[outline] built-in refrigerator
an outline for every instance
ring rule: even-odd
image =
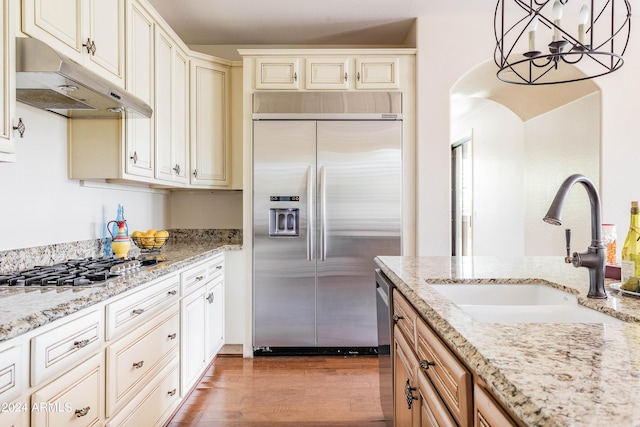
[[[253,334],[254,354],[304,354],[375,353],[377,349],[377,332],[375,270],[374,256],[401,254],[402,145],[401,94],[397,92],[275,93],[254,93],[253,108]]]

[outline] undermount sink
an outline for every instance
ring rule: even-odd
[[[533,283],[529,284],[435,284],[430,286],[440,293],[477,321],[488,323],[618,323],[622,321],[616,318],[578,304],[576,296],[544,284]]]

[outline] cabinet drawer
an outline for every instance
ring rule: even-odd
[[[26,388],[24,382],[26,381],[25,370],[28,364],[28,355],[23,355],[22,346],[17,346],[6,349],[0,353],[0,403],[7,403],[12,401],[19,396],[23,388]]]
[[[395,289],[393,291],[393,320],[407,340],[412,349],[415,347],[415,324],[417,315],[414,309],[409,304],[401,293]]]
[[[217,255],[207,263],[207,267],[208,271],[207,272],[208,279],[215,279],[224,277],[224,254],[220,253],[222,254]]]
[[[417,331],[417,341],[416,350],[420,363],[420,368],[431,380],[442,399],[449,408],[451,412],[460,425],[470,425],[472,412],[472,376],[449,349],[420,318],[416,323]]]
[[[505,413],[499,404],[497,404],[491,396],[487,393],[485,389],[477,384],[474,384],[474,409],[475,413],[473,426],[478,427],[517,426]]]
[[[205,262],[192,267],[187,269],[181,273],[181,286],[182,296],[185,296],[194,290],[198,288],[198,286],[206,282],[210,269],[210,262]]]
[[[162,367],[165,361],[177,353],[179,338],[179,321],[178,310],[176,305],[151,321],[149,326],[139,333],[133,333],[112,344],[107,350],[107,369],[110,387],[107,391],[107,416],[111,416],[117,409],[134,395],[149,382]]]
[[[179,279],[178,275],[173,275],[132,294],[126,296],[106,306],[106,319],[107,324],[106,333],[106,339],[110,340],[135,327],[142,325],[154,315],[179,300]]]
[[[179,378],[178,359],[174,358],[156,377],[152,383],[141,393],[132,400],[130,405],[126,407],[118,414],[111,419],[107,425],[109,427],[124,427],[155,426],[162,425],[178,404],[180,397],[179,390]]]
[[[0,412],[0,426],[21,427],[29,427],[29,413],[30,411],[29,402],[23,401],[10,403],[4,402],[1,404],[6,405],[6,409]]]
[[[102,311],[95,311],[91,313],[75,319],[33,338],[31,342],[31,385],[35,386],[73,366],[99,349],[102,342],[103,320]]]
[[[101,425],[102,417],[102,394],[104,373],[102,367],[102,355],[98,354],[91,358],[33,394],[31,407],[32,421],[33,427],[48,426],[88,426]]]
[[[420,396],[419,400],[421,408],[420,411],[421,426],[448,427],[457,427],[456,422],[441,399],[430,381],[423,372],[418,372],[417,379]]]

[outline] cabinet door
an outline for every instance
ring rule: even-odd
[[[419,401],[419,396],[416,375],[416,367],[418,363],[410,347],[397,327],[395,327],[394,334],[394,361],[393,365],[394,373],[394,426],[399,427],[407,427],[417,425],[420,419],[421,404]]]
[[[83,0],[26,0],[22,2],[23,14],[22,31],[28,35],[43,41],[61,53],[80,62],[80,56],[82,52],[82,24]]]
[[[440,398],[437,392],[428,378],[423,373],[419,372],[417,373],[420,407],[420,427],[456,427],[457,424],[444,403]]]
[[[88,33],[84,37],[83,44],[87,43],[88,39],[95,44],[95,51],[91,52],[85,49],[84,54],[87,59],[86,65],[104,77],[116,83],[120,86],[124,86],[125,42],[125,13],[124,0],[88,0]]]
[[[229,125],[228,110],[228,100],[229,82],[226,67],[210,62],[198,59],[191,59],[191,176],[190,181],[192,185],[208,187],[228,187],[230,183],[230,173],[229,169],[230,155],[230,148],[228,134]]]
[[[349,88],[349,59],[345,58],[310,58],[306,60],[306,80],[305,89],[342,89],[344,90]]]
[[[88,360],[33,394],[31,409],[33,427],[58,426],[97,426],[102,424],[103,410],[102,405],[104,381],[104,373],[101,354],[97,354]]]
[[[181,368],[182,386],[182,394],[185,395],[192,386],[206,366],[206,345],[205,338],[207,329],[206,324],[208,305],[206,290],[206,285],[203,286],[182,300],[181,304],[182,346]]]
[[[214,357],[224,344],[224,281],[221,279],[211,281],[207,289],[207,301],[208,305],[207,310],[207,323],[208,327],[207,336],[207,362]]]
[[[0,28],[2,64],[0,72],[0,162],[11,162],[15,161],[15,142],[13,138],[13,115],[15,111],[15,41],[13,37],[13,25],[10,18],[13,11],[10,7],[14,3],[9,0],[4,0],[0,9]]]
[[[372,58],[370,59],[356,59],[356,89],[395,89],[399,88],[399,58]]]
[[[156,26],[156,47],[155,51],[156,73],[155,106],[154,110],[155,122],[155,177],[160,180],[171,182],[187,183],[188,168],[186,163],[188,150],[188,60],[186,54],[166,32]]]
[[[256,67],[255,72],[256,78],[255,85],[256,89],[299,89],[299,58],[257,58],[255,63]]]
[[[154,105],[154,22],[148,13],[140,5],[136,0],[130,0],[127,9],[128,34],[127,41],[127,65],[126,84],[127,90],[150,105]],[[125,170],[127,174],[152,178],[154,174],[154,133],[153,129],[154,123],[153,118],[137,118],[126,121],[126,149]]]

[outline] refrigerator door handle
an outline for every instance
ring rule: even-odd
[[[314,251],[313,214],[314,211],[313,206],[313,191],[312,172],[312,168],[310,165],[307,169],[307,237],[307,260],[311,262],[314,258],[313,250]]]
[[[321,217],[320,224],[320,243],[321,261],[326,261],[326,194],[326,182],[325,167],[321,165],[320,170],[320,185],[319,185]]]

